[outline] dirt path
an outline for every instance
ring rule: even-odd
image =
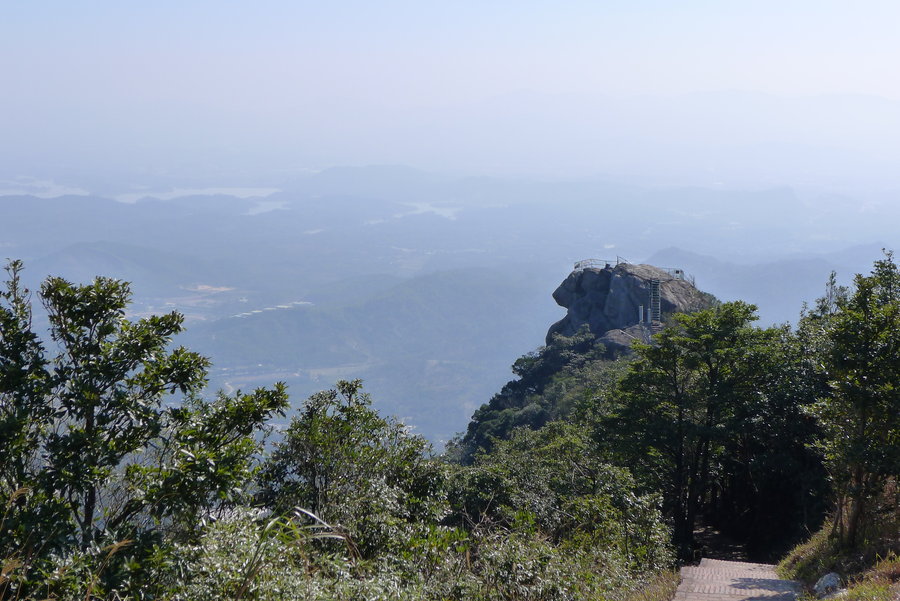
[[[753,600],[776,601],[793,601],[801,589],[799,583],[779,579],[775,573],[773,565],[711,559],[703,559],[698,566],[686,566],[681,569],[682,581],[675,594],[674,601],[744,601]]]

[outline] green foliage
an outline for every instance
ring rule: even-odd
[[[637,494],[629,472],[602,462],[596,445],[581,427],[554,422],[536,431],[520,431],[466,468],[433,458],[428,443],[395,420],[380,417],[356,380],[309,398],[271,452],[262,446],[268,419],[288,406],[284,386],[202,399],[207,360],[170,342],[183,326],[178,313],[130,321],[124,317],[131,295],[127,284],[101,277],[85,287],[50,277],[41,289],[55,351],[48,351],[32,328],[29,295],[19,284],[20,263],[12,263],[0,304],[0,422],[5,444],[0,447],[0,598],[117,599],[474,599],[478,600],[624,598],[670,559],[656,497]],[[571,414],[592,384],[611,380],[589,336],[565,340],[516,364],[522,394],[543,396],[551,416]]]
[[[833,536],[829,536],[830,524],[826,523],[822,529],[817,532],[808,540],[794,547],[779,563],[778,572],[782,577],[812,583],[826,573],[841,569],[842,565],[840,549]]]
[[[478,451],[490,451],[497,440],[506,440],[517,427],[536,429],[554,420],[565,418],[572,414],[583,398],[586,390],[594,388],[610,378],[608,374],[615,371],[615,362],[607,361],[604,345],[598,344],[586,325],[572,337],[554,335],[550,344],[521,357],[513,364],[512,369],[517,378],[507,383],[490,401],[475,412],[464,436],[456,442],[452,451],[461,462],[470,463]]]
[[[810,408],[827,432],[821,443],[839,495],[836,529],[843,543],[851,547],[857,543],[860,531],[878,513],[872,505],[890,478],[900,476],[900,271],[890,252],[885,258],[876,262],[870,276],[855,276],[853,291],[837,295],[831,303],[820,302],[821,310],[808,317],[810,330],[818,326],[820,334],[820,359],[829,389]]]
[[[508,531],[481,529],[472,533],[435,525],[408,541],[403,552],[363,560],[353,557],[351,547],[344,543],[324,548],[320,536],[341,536],[334,530],[313,530],[297,520],[270,519],[250,514],[236,514],[208,526],[200,542],[177,550],[185,568],[171,584],[172,599],[237,599],[301,601],[327,599],[359,599],[459,601],[506,601],[521,600],[556,601],[586,599],[632,600],[645,582],[624,569],[616,553],[602,546],[558,546],[526,529]],[[664,598],[642,597],[658,601]]]
[[[881,559],[868,570],[852,582],[848,592],[848,600],[853,601],[895,601],[900,594],[900,557],[893,553]]]
[[[182,330],[182,316],[176,313],[130,321],[124,317],[131,296],[127,283],[101,277],[82,287],[58,278],[47,278],[39,293],[48,316],[55,353],[48,351],[32,328],[28,291],[20,287],[21,264],[13,261],[7,268],[9,278],[0,299],[0,419],[4,443],[0,452],[0,501],[5,509],[0,528],[0,557],[16,566],[0,586],[0,594],[27,595],[38,586],[47,594],[65,595],[72,586],[96,598],[143,581],[147,570],[159,559],[165,535],[188,533],[195,522],[234,502],[252,470],[253,456],[259,449],[255,437],[267,418],[287,405],[283,388],[221,398],[211,405],[195,399],[181,408],[166,408],[162,401],[176,391],[190,398],[204,386],[207,360],[182,348],[169,349],[171,338]]]
[[[779,497],[777,491],[812,464],[804,445],[811,432],[809,425],[796,422],[800,399],[779,387],[789,383],[791,336],[786,330],[753,328],[756,307],[735,301],[689,315],[676,315],[674,322],[655,337],[654,345],[637,345],[637,357],[619,384],[619,408],[596,420],[597,437],[606,441],[608,451],[617,463],[632,466],[640,481],[654,490],[664,491],[666,512],[672,518],[681,557],[691,558],[694,525],[701,511],[723,519],[736,515],[754,525],[761,513],[759,505],[771,492],[784,502],[795,503],[803,500]]]
[[[381,417],[372,409],[370,397],[361,391],[361,381],[339,381],[335,389],[318,393],[309,398],[291,424],[267,461],[260,478],[262,501],[278,513],[297,506],[312,508],[317,515],[345,529],[364,555],[389,547],[399,531],[411,522],[438,519],[444,509],[438,493],[442,486],[444,465],[429,457],[430,447],[424,438],[412,434],[402,423]]]
[[[637,347],[638,358],[620,384],[623,401],[621,412],[604,424],[615,437],[618,453],[625,451],[629,457],[646,457],[638,469],[642,476],[666,492],[666,499],[675,524],[675,534],[683,556],[689,556],[694,522],[729,433],[723,426],[734,414],[735,409],[755,392],[767,367],[752,360],[762,342],[749,324],[754,318],[754,307],[740,303],[728,303],[690,316],[678,316],[674,325],[668,327],[656,337],[656,344]]]
[[[147,507],[150,514],[160,520],[168,519],[168,532],[189,533],[196,525],[215,518],[216,514],[249,500],[246,488],[257,472],[256,458],[262,449],[259,439],[265,431],[264,423],[274,414],[281,414],[286,406],[287,393],[281,384],[277,384],[271,390],[259,389],[248,395],[238,391],[231,395],[220,393],[212,403],[196,397],[186,399],[182,405],[168,409],[163,432],[147,447],[141,462],[130,463],[125,470],[128,487],[141,493],[140,502]]]
[[[510,440],[499,443],[493,452],[479,455],[471,468],[457,472],[451,482],[450,495],[454,519],[468,528],[499,528],[517,531],[530,529],[557,543],[581,547],[600,547],[619,555],[616,564],[637,570],[658,569],[669,564],[668,532],[657,509],[659,499],[654,496],[642,496],[635,493],[635,485],[627,470],[604,463],[596,447],[583,428],[560,422],[555,422],[537,431],[518,429]]]
[[[315,546],[316,541],[331,540],[347,543],[345,537],[311,514],[298,512],[285,517],[265,517],[257,511],[239,509],[206,527],[202,537],[197,542],[179,545],[175,552],[182,569],[170,574],[167,589],[172,601],[204,599],[250,599],[258,601],[323,598],[329,583],[327,579],[316,579],[309,576],[311,570],[335,569],[341,571],[352,568],[352,561],[338,557],[322,557]]]
[[[377,416],[356,382],[339,382],[337,388],[311,397],[275,449],[261,478],[261,498],[278,512],[292,503],[318,507],[322,517],[347,537],[347,545],[318,546],[305,569],[310,575],[304,590],[327,591],[331,598],[458,599],[574,599],[613,596],[635,587],[646,574],[669,564],[668,532],[659,514],[656,497],[636,495],[628,471],[601,463],[583,429],[557,422],[536,431],[523,430],[488,453],[480,454],[473,466],[448,465],[426,457],[424,442],[406,432],[398,423]]]
[[[900,590],[900,516],[891,524],[885,524],[886,529],[878,536],[852,549],[848,549],[834,533],[834,524],[829,522],[809,539],[790,550],[778,565],[778,572],[782,577],[801,581],[810,586],[826,573],[835,572],[841,575],[849,586],[848,598],[888,600]]]
[[[183,326],[178,313],[130,321],[125,316],[131,293],[127,284],[102,277],[83,287],[52,277],[40,289],[51,327],[48,345],[33,331],[30,298],[19,282],[20,263],[10,263],[0,306],[0,598],[271,599],[663,600],[672,585],[671,523],[683,557],[690,556],[693,525],[698,518],[726,527],[751,542],[791,537],[820,514],[826,476],[814,448],[823,449],[842,498],[833,537],[821,533],[791,564],[797,573],[850,558],[844,545],[856,511],[865,517],[856,531],[860,567],[897,548],[896,478],[900,467],[899,381],[900,273],[889,255],[869,277],[858,276],[853,293],[830,285],[830,294],[805,315],[798,329],[754,327],[755,307],[737,301],[673,319],[651,345],[638,345],[635,357],[611,362],[588,331],[560,338],[515,362],[514,379],[476,413],[468,431],[443,458],[433,458],[429,444],[396,420],[379,416],[356,379],[309,397],[276,444],[264,448],[268,419],[288,407],[284,386],[205,399],[200,396],[208,363],[202,356],[170,345]],[[883,577],[892,567],[860,589],[857,598],[876,598],[894,585]]]

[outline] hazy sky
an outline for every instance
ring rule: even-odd
[[[193,170],[210,176],[242,169],[245,177],[346,163],[404,163],[435,169],[592,175],[641,170],[641,148],[672,143],[666,125],[656,122],[653,134],[640,130],[646,115],[658,115],[667,98],[709,92],[751,92],[772,95],[788,103],[823,95],[876,96],[891,121],[900,101],[900,79],[896,76],[900,50],[900,3],[893,1],[638,1],[503,2],[269,1],[178,1],[130,2],[62,0],[0,3],[0,109],[0,157],[8,166],[1,176],[54,176],[54,169],[70,178],[104,167],[151,175]],[[743,148],[776,142],[754,138],[761,126],[775,133],[803,109],[770,106],[762,110],[756,123],[722,132],[721,123],[697,126],[720,132],[722,145],[737,138]],[[821,120],[802,127],[810,132],[831,121],[839,131],[826,141],[814,137],[795,140],[802,146],[839,148],[846,133],[851,148],[879,146],[871,137],[857,138],[859,126],[877,136],[878,122],[833,119],[826,106]],[[892,161],[900,152],[886,138],[872,160]],[[616,163],[610,135],[625,149],[627,168]],[[583,117],[594,106],[608,114],[625,111],[604,121]],[[640,148],[629,146],[632,139],[645,139]],[[848,104],[846,111],[872,111]],[[610,134],[618,121],[630,124]],[[578,161],[586,152],[596,159]],[[543,152],[523,152],[529,145]]]

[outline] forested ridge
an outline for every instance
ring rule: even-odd
[[[0,599],[608,599],[666,601],[677,581],[671,567],[714,552],[694,537],[698,526],[711,526],[741,542],[753,559],[777,559],[818,530],[812,541],[792,550],[784,568],[807,579],[823,568],[858,573],[900,551],[900,270],[889,252],[847,289],[830,280],[820,301],[805,309],[797,326],[758,327],[755,306],[740,301],[720,303],[694,313],[672,315],[651,344],[636,344],[631,355],[612,360],[588,330],[561,337],[514,362],[515,378],[475,413],[469,426],[439,455],[400,421],[377,414],[360,381],[344,381],[307,399],[283,432],[272,433],[269,422],[289,409],[284,385],[203,397],[208,360],[170,342],[183,328],[178,312],[131,321],[124,317],[132,294],[127,283],[102,277],[85,286],[50,277],[35,294],[22,288],[20,262],[9,263],[0,308]],[[40,300],[51,324],[46,341],[33,325],[33,300]],[[883,591],[897,590],[890,577]]]

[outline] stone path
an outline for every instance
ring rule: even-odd
[[[793,601],[802,588],[798,582],[781,580],[775,573],[773,565],[708,559],[703,559],[698,566],[686,566],[681,568],[682,581],[675,594],[674,601],[747,601],[751,600],[770,601]]]

